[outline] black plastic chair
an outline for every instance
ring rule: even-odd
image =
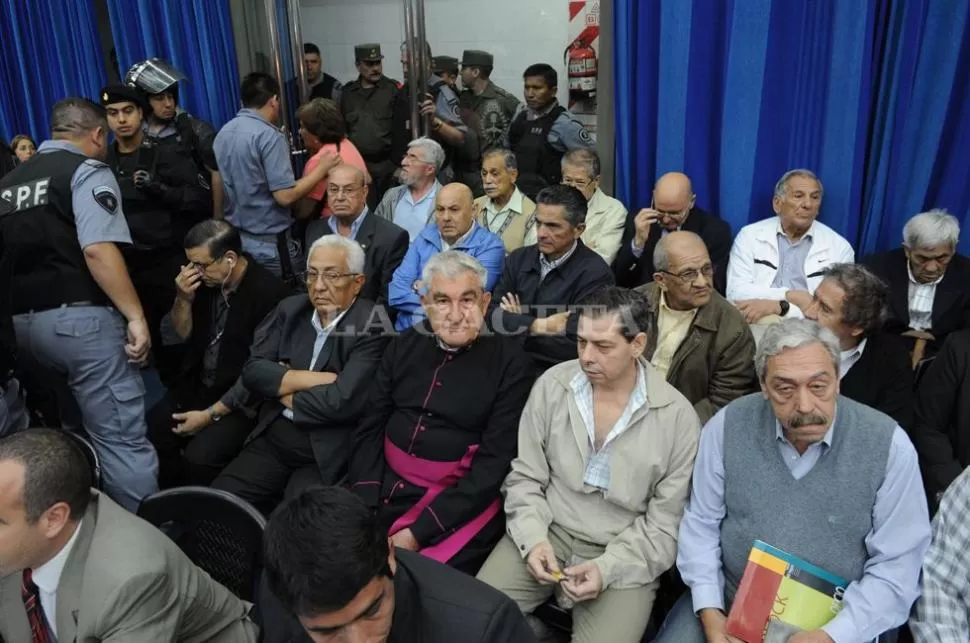
[[[79,433],[65,429],[64,433],[71,437],[80,448],[84,454],[87,461],[91,469],[92,479],[92,486],[101,491],[103,487],[102,469],[99,457],[95,448],[88,438]]]
[[[136,514],[167,534],[195,564],[243,600],[253,601],[261,572],[263,531],[266,525],[266,519],[247,502],[227,492],[205,487],[179,487],[158,492],[144,499]]]

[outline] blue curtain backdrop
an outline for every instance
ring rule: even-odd
[[[873,0],[615,0],[617,194],[633,210],[649,205],[653,180],[665,171],[680,170],[691,175],[700,205],[720,215],[737,229],[772,214],[770,201],[775,180],[787,169],[807,166],[820,175],[826,190],[821,219],[852,241],[860,255],[897,245],[903,221],[925,207],[946,207],[963,220],[970,204],[966,178],[970,116],[968,100],[967,4],[933,0],[894,2]]]
[[[0,4],[0,39],[3,43],[0,59],[0,136],[9,141],[15,134],[29,134],[39,142],[50,137],[50,110],[54,103],[68,96],[79,95],[94,99],[106,81],[105,65],[100,45],[92,0],[3,0]]]
[[[239,80],[228,0],[108,0],[112,34],[116,47],[122,77],[133,63],[152,57],[159,57],[169,61],[187,76],[188,80],[180,83],[180,106],[198,117],[208,121],[218,128],[235,115],[239,108]]]

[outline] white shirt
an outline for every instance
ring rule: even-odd
[[[843,379],[848,372],[860,359],[864,351],[867,341],[866,337],[855,347],[846,351],[841,351],[841,356],[839,372],[839,380]]]
[[[309,370],[313,370],[317,359],[331,332],[350,308],[349,306],[342,312],[329,324],[325,328],[321,324],[318,311],[314,311],[311,317],[311,323],[316,331],[317,335],[314,345]],[[282,415],[293,422],[294,418],[292,409],[284,408]]]
[[[471,236],[476,231],[477,223],[473,221],[471,226],[466,233],[456,240],[454,244],[449,244],[439,235],[442,252],[450,250],[455,247],[459,247],[466,243]]]
[[[32,580],[37,585],[40,602],[48,624],[55,637],[57,636],[56,613],[56,598],[58,585],[66,562],[75,545],[81,529],[83,520],[78,523],[73,535],[65,546],[50,560],[44,564],[32,570]]]
[[[936,280],[929,283],[919,283],[915,278],[907,259],[907,271],[909,280],[908,291],[909,327],[915,330],[925,331],[932,328],[932,310],[937,286],[946,274],[942,275]]]

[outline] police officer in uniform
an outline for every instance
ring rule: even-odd
[[[368,195],[368,205],[373,211],[389,187],[398,164],[392,156],[392,126],[396,99],[401,85],[383,75],[383,57],[380,44],[364,44],[355,46],[355,59],[359,77],[342,88],[340,107],[347,126],[348,136],[360,152],[366,163],[372,182]]]
[[[441,78],[457,95],[460,90],[458,86],[459,76],[459,67],[458,58],[451,56],[434,56],[432,59],[432,73]]]
[[[512,94],[494,84],[490,79],[493,68],[494,58],[489,52],[477,50],[464,50],[462,57],[461,77],[463,89],[459,97],[461,106],[475,112],[481,124],[483,135],[483,150],[502,146],[504,137],[514,116],[521,106],[519,100]]]
[[[179,107],[179,81],[186,78],[182,73],[160,58],[153,58],[133,65],[128,71],[125,78],[126,84],[136,87],[148,95],[149,110],[143,126],[148,136],[162,143],[174,145],[180,154],[192,159],[198,172],[211,187],[211,209],[214,217],[219,218],[223,216],[224,192],[213,147],[216,131],[210,123],[193,116]]]
[[[303,48],[304,52],[304,63],[308,88],[308,95],[310,100],[317,98],[326,98],[339,104],[343,84],[333,76],[323,71],[321,55],[318,45],[311,43],[305,43]]]
[[[28,427],[29,420],[19,382],[14,373],[15,359],[15,342],[12,321],[4,303],[0,307],[0,438]],[[5,216],[15,211],[13,204],[0,198],[0,219]]]
[[[115,174],[120,186],[123,210],[127,220],[133,243],[123,251],[129,271],[148,321],[159,369],[164,378],[177,368],[181,356],[162,347],[160,324],[176,294],[174,280],[179,273],[184,255],[181,244],[190,227],[211,215],[211,196],[209,186],[199,175],[191,159],[178,153],[176,146],[160,143],[146,135],[142,126],[144,98],[138,89],[123,84],[103,88],[100,96],[102,106],[106,108],[108,124],[117,139],[109,148],[107,162]]]
[[[66,429],[85,429],[100,456],[105,489],[113,499],[134,512],[142,498],[157,491],[157,456],[146,435],[144,385],[137,368],[148,356],[151,340],[143,311],[117,244],[131,244],[130,232],[122,209],[118,183],[104,160],[108,151],[106,118],[103,108],[84,98],[68,98],[52,108],[52,140],[45,141],[32,159],[0,179],[0,197],[14,205],[15,212],[0,217],[0,288],[7,311],[12,314],[20,366],[42,381],[58,388],[62,423]]]
[[[526,109],[520,109],[510,125],[507,137],[507,145],[516,155],[519,173],[518,188],[532,200],[544,187],[561,183],[561,159],[566,152],[581,148],[594,149],[594,143],[588,131],[563,108],[556,99],[558,76],[556,70],[549,65],[540,63],[528,67],[523,74]]]

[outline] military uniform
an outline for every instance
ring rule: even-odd
[[[595,145],[588,131],[581,123],[573,118],[556,100],[541,111],[521,108],[510,125],[504,146],[510,148],[516,155],[519,177],[516,185],[533,201],[541,189],[561,182],[561,160],[565,153],[574,149],[592,149]]]
[[[359,78],[345,85],[341,93],[340,108],[346,123],[348,136],[360,152],[364,159],[372,179],[372,185],[369,195],[369,206],[374,209],[389,186],[397,166],[392,157],[393,127],[395,104],[401,84],[382,75],[375,87],[363,88]],[[383,59],[379,44],[368,44],[355,47],[355,59],[359,61],[374,61]]]
[[[476,95],[471,88],[464,88],[459,97],[461,106],[475,112],[480,122],[483,137],[482,148],[487,149],[501,146],[505,135],[514,116],[521,105],[519,99],[490,81],[481,94]],[[465,50],[462,59],[462,66],[493,67],[493,56],[488,52],[472,50]]]
[[[58,389],[62,425],[69,430],[86,429],[102,462],[105,489],[112,498],[134,512],[143,498],[157,490],[157,456],[146,435],[144,383],[136,366],[128,362],[124,347],[128,326],[89,271],[83,249],[99,243],[128,244],[132,241],[120,202],[118,184],[108,165],[85,156],[79,148],[67,141],[45,141],[32,159],[0,179],[0,197],[14,205],[15,211],[0,217],[0,288],[7,311],[12,315],[20,365],[38,380]]]

